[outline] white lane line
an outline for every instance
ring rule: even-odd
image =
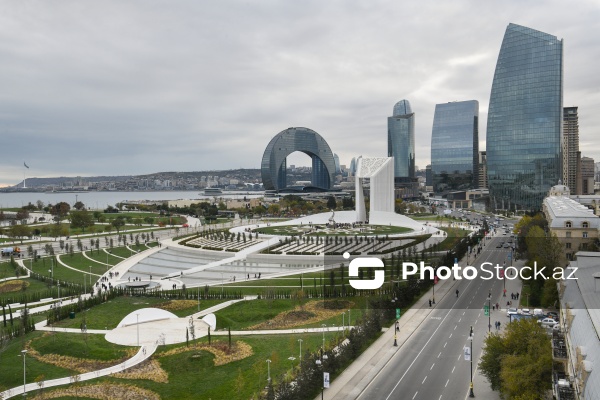
[[[452,332],[449,337],[449,340],[452,336]]]
[[[447,343],[447,341],[444,345],[444,349],[446,347]]]
[[[461,354],[459,354],[458,358],[459,362],[461,358]]]
[[[466,311],[464,312],[463,313],[462,315],[464,316]]]
[[[441,354],[441,352],[439,353],[437,358],[440,358]]]
[[[451,373],[453,373],[455,369],[456,366],[454,366]]]
[[[476,326],[478,320],[476,320],[475,323]]]
[[[480,312],[478,315],[478,319],[481,315],[481,314]]]
[[[416,392],[415,393],[412,398],[414,400],[417,395],[418,391]]]
[[[446,388],[449,382],[449,379],[448,379],[445,385]]]
[[[432,370],[435,364],[436,363],[433,363],[430,369],[430,372]]]
[[[442,395],[441,394],[438,400],[441,400],[442,399]]]
[[[425,380],[426,382],[427,377],[427,376],[423,379],[422,384],[424,384]]]
[[[405,371],[389,394],[384,400],[389,400],[393,393],[411,368],[432,339],[443,324],[443,323],[450,314],[449,310],[438,326],[432,334],[428,340],[419,352]],[[361,397],[364,392],[368,389],[371,383],[375,381],[378,376],[383,370],[383,367],[359,395],[357,399]],[[459,299],[457,299],[452,306],[453,307],[455,306]],[[467,288],[472,282],[474,281],[469,281]],[[384,367],[384,369],[387,365],[387,362]],[[388,363],[392,360],[390,359]]]
[[[456,324],[454,330],[456,330],[457,329],[457,325]]]
[[[460,323],[462,319],[461,317],[458,322]]]

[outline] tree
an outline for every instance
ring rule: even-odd
[[[70,213],[71,227],[74,228],[81,228],[83,233],[85,233],[85,229],[90,226],[94,225],[93,215],[88,212],[86,209],[79,211],[73,211]]]
[[[125,225],[125,221],[123,217],[119,216],[113,220],[111,224],[117,231],[117,233],[119,233],[121,228]]]
[[[68,203],[64,202],[59,202],[50,208],[50,212],[54,217],[55,222],[58,224],[64,218],[68,215],[70,210],[70,206]]]
[[[552,369],[552,351],[550,341],[543,327],[533,319],[522,319],[509,323],[503,335],[493,333],[487,337],[484,342],[485,348],[479,364],[479,368],[490,383],[493,390],[499,390],[505,398],[512,398],[533,399],[544,398],[544,394],[550,389]]]
[[[327,208],[331,210],[335,210],[337,207],[337,203],[334,196],[329,196],[327,202]]]
[[[18,224],[11,226],[8,231],[8,235],[13,238],[19,238],[22,244],[24,236],[25,237],[30,237],[32,236],[32,232],[30,228],[26,225]]]
[[[77,210],[81,210],[85,209],[85,205],[81,201],[77,201],[74,205],[73,207]]]

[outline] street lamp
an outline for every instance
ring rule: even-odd
[[[90,285],[90,294],[93,295],[94,289],[93,291],[92,276],[91,270],[92,266],[90,264],[89,268],[90,274],[89,273]]]
[[[473,398],[475,397],[474,393],[473,378],[473,338],[474,334],[473,331],[473,327],[471,326],[468,340],[470,341],[470,374],[471,378],[470,383],[469,397]]]
[[[269,385],[271,380],[270,375],[270,365],[271,361],[272,360],[268,359],[265,361],[267,362],[268,372],[268,376],[267,381],[268,379],[268,383]]]
[[[488,297],[488,331],[490,334],[491,330],[491,289],[490,289]]]
[[[303,340],[302,339],[298,339],[298,340],[300,347],[299,358],[300,368],[302,365],[302,344]]]
[[[343,332],[345,332],[345,313],[344,311],[342,315],[343,319],[343,325],[342,323]]]
[[[21,353],[22,353],[23,361],[23,396],[26,396],[26,356],[27,350],[22,350]]]
[[[321,366],[322,368],[323,379],[322,386],[322,394],[321,399],[323,400],[324,398],[325,379],[325,375],[324,366],[323,360],[327,360],[328,356],[323,354],[323,348],[321,348],[320,351],[320,359],[315,360],[316,365]]]
[[[220,298],[223,298],[223,294],[224,282],[224,274],[225,273],[221,272],[222,278],[222,286],[221,284],[222,292],[222,297]]]
[[[321,326],[322,326],[323,342],[323,349],[325,346],[325,330],[326,324],[322,324]]]

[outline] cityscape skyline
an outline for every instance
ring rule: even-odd
[[[394,4],[386,2],[339,4],[270,5],[249,7],[232,1],[230,7],[182,2],[177,8],[160,2],[150,7],[110,3],[52,8],[42,3],[5,5],[0,16],[0,35],[7,44],[0,52],[7,63],[0,67],[2,114],[0,126],[4,147],[16,150],[4,153],[0,165],[0,186],[14,185],[26,176],[101,175],[145,174],[163,170],[258,168],[261,151],[272,136],[290,126],[308,126],[323,136],[339,156],[342,166],[358,155],[382,156],[386,155],[386,127],[390,105],[403,98],[410,99],[414,113],[419,115],[415,128],[415,162],[422,170],[429,162],[429,149],[435,104],[472,98],[480,102],[480,149],[485,149],[487,110],[497,52],[506,26],[512,22],[550,33],[566,41],[564,95],[564,106],[578,106],[582,155],[600,159],[600,148],[594,140],[600,119],[594,112],[600,102],[595,93],[599,80],[593,68],[600,52],[594,40],[600,30],[598,5],[588,0],[571,5],[571,13],[564,14],[564,3],[549,1],[543,7],[514,1],[495,5],[464,1],[449,7],[431,3]],[[310,158],[292,153],[288,164],[309,165]],[[409,30],[415,40],[398,42],[395,38]]]

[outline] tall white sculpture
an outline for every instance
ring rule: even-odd
[[[393,157],[374,157],[370,158],[362,158],[358,160],[355,178],[356,196],[356,218],[359,223],[367,220],[365,201],[364,197],[363,184],[366,177],[370,180],[370,205],[369,212],[380,211],[394,213],[394,170]]]

